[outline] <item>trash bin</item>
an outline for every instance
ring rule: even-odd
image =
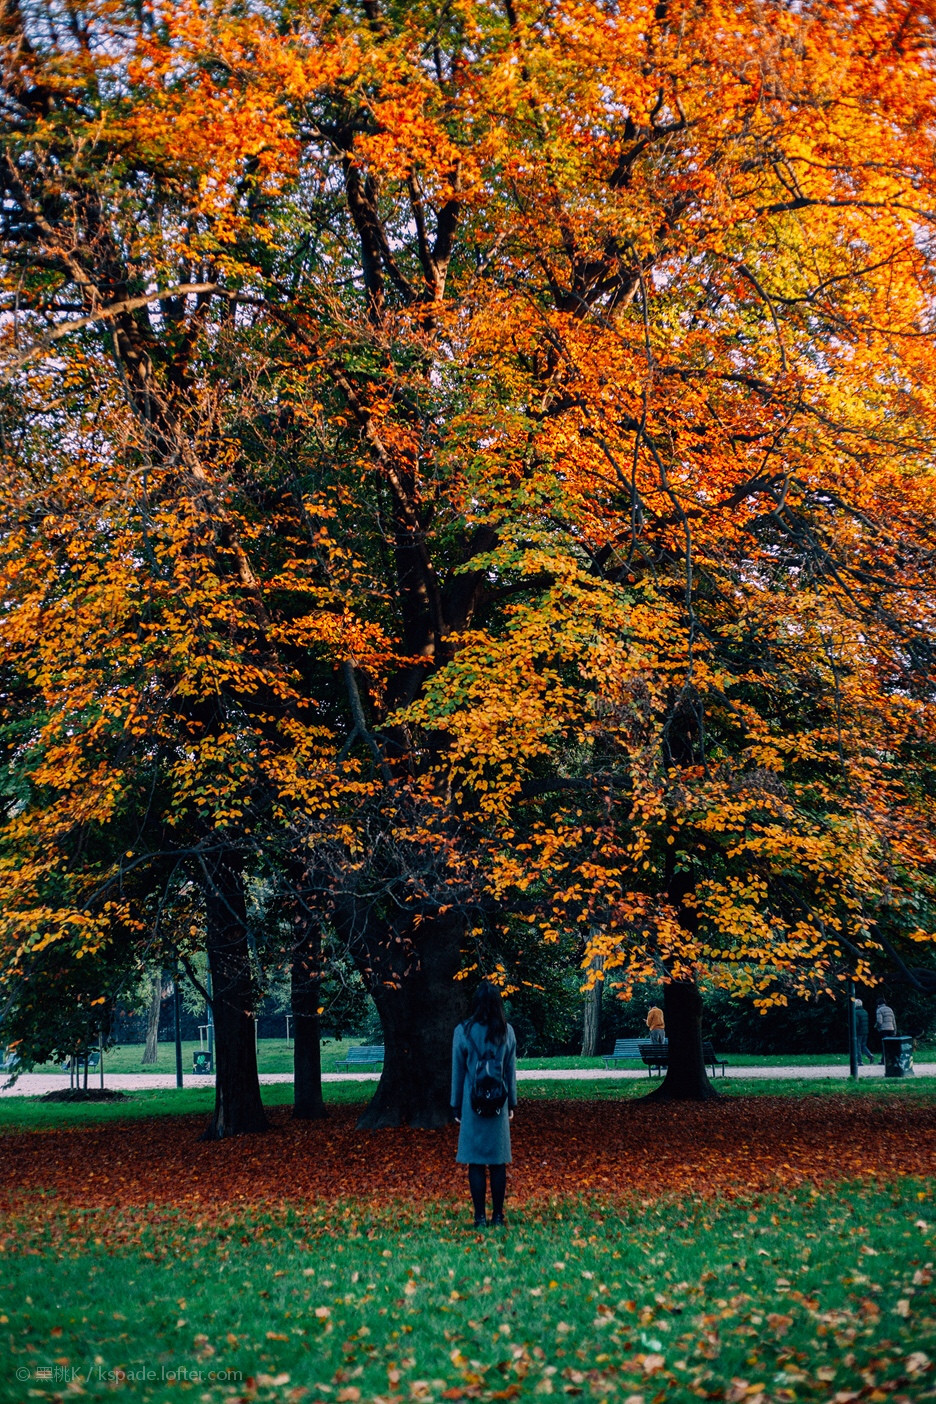
[[[885,1072],[884,1077],[905,1077],[914,1075],[912,1054],[913,1050],[913,1037],[893,1035],[882,1037],[882,1044]]]
[[[198,1075],[208,1075],[213,1074],[213,1057],[207,1050],[197,1050],[193,1052],[193,1074]]]

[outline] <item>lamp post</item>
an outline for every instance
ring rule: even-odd
[[[182,1089],[183,1085],[182,1043],[181,1032],[181,1000],[178,958],[175,959],[173,975],[175,1027],[176,1087]]]
[[[213,1047],[214,1043],[213,1032],[213,990],[211,973],[209,968],[206,972],[206,989],[208,997],[206,1015],[208,1024],[207,1033],[207,1046],[209,1058],[209,1065],[213,1070],[214,1064]]]

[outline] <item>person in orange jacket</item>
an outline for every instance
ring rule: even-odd
[[[647,1013],[646,1023],[652,1043],[661,1043],[666,1042],[664,1016],[662,1010],[656,1006],[652,1006]]]

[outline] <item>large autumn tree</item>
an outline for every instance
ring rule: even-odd
[[[7,656],[17,697],[31,678],[42,707],[20,760],[53,791],[52,803],[20,806],[10,822],[7,909],[10,970],[21,979],[23,946],[102,939],[124,871],[174,856],[202,886],[214,991],[219,1073],[214,1135],[262,1127],[249,1017],[253,1002],[244,894],[245,867],[273,848],[296,893],[296,992],[309,1006],[299,1023],[297,1065],[315,1071],[314,969],[322,919],[338,924],[384,1007],[392,1117],[437,1117],[452,1019],[462,1006],[456,974],[463,923],[444,858],[451,845],[434,796],[415,781],[404,737],[375,739],[364,710],[367,691],[388,697],[385,716],[412,698],[445,633],[464,626],[477,592],[448,569],[465,559],[456,527],[430,560],[424,537],[430,514],[405,435],[436,434],[418,400],[433,385],[427,338],[443,286],[459,209],[456,148],[438,152],[451,195],[431,221],[412,180],[401,185],[416,222],[402,322],[385,326],[384,274],[371,260],[378,216],[350,145],[369,131],[367,84],[395,84],[397,53],[377,48],[375,66],[343,17],[310,14],[303,35],[270,29],[262,17],[171,6],[162,14],[92,4],[60,29],[46,10],[6,9],[8,117],[6,245],[16,317],[9,344],[17,423],[51,393],[60,413],[42,423],[53,452],[42,456],[26,432],[11,435],[5,546],[8,576]],[[401,430],[376,432],[372,390],[378,379],[400,380]],[[143,819],[126,852],[113,841],[137,808]],[[435,970],[434,997],[414,1002],[411,989]],[[366,873],[359,862],[362,835],[368,834]]]
[[[560,7],[547,18],[518,8],[510,24],[516,79],[502,120],[508,128],[497,263],[488,310],[474,322],[475,363],[513,369],[514,423],[504,422],[490,478],[524,481],[530,505],[525,524],[502,528],[490,568],[551,582],[535,600],[519,598],[505,630],[465,635],[456,661],[433,679],[418,714],[449,732],[451,778],[498,826],[497,891],[513,902],[545,885],[546,937],[562,924],[588,923],[591,956],[631,977],[664,976],[672,1058],[662,1095],[705,1095],[695,971],[769,1001],[834,990],[849,972],[866,977],[901,944],[933,939],[933,338],[931,17],[923,9],[836,4],[758,7],[662,6],[625,17],[594,7]],[[548,779],[559,755],[565,795]]]
[[[882,948],[931,931],[932,590],[931,359],[931,18],[867,4],[559,6],[508,4],[204,6],[4,6],[6,345],[20,433],[5,438],[4,627],[11,703],[36,719],[18,764],[58,792],[55,804],[17,806],[5,838],[8,948],[103,930],[122,866],[175,855],[202,885],[213,968],[231,1017],[219,1030],[218,1134],[262,1126],[252,1049],[244,871],[274,851],[296,894],[297,988],[307,994],[323,920],[340,930],[374,990],[385,1026],[387,1065],[368,1123],[444,1117],[447,1043],[462,1002],[457,975],[471,927],[500,922],[504,903],[549,941],[565,926],[590,933],[586,961],[665,979],[673,1065],[666,1090],[704,1096],[696,971],[772,999],[868,970]],[[146,817],[128,849],[126,814]]]

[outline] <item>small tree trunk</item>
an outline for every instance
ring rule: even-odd
[[[717,1098],[719,1094],[709,1080],[703,1058],[701,1026],[702,1000],[696,983],[690,980],[680,981],[672,980],[664,985],[664,1014],[668,1044],[668,1061],[666,1074],[661,1083],[648,1097],[655,1099],[666,1100],[707,1100]]]
[[[319,1014],[322,972],[321,967],[321,928],[314,914],[307,909],[299,896],[295,918],[291,973],[291,995],[294,1037],[294,1095],[293,1116],[300,1119],[321,1119],[327,1116],[322,1090],[321,1071],[320,1019]]]
[[[216,1097],[214,1113],[202,1139],[211,1140],[268,1130],[268,1123],[262,1104],[257,1066],[254,1013],[255,997],[246,928],[246,907],[242,872],[237,855],[227,850],[208,859],[204,884],[207,950],[213,990],[213,1016],[216,1058]]]
[[[419,928],[416,960],[395,985],[379,983],[372,990],[384,1033],[385,1061],[378,1088],[357,1126],[366,1129],[405,1125],[420,1128],[438,1128],[448,1124],[451,1083],[451,1050],[455,1026],[467,1014],[465,986],[454,978],[460,966],[463,925],[459,917],[424,922]]]
[[[147,1026],[144,1052],[141,1060],[143,1065],[155,1065],[158,1060],[158,1035],[162,1001],[162,972],[158,971],[154,977],[149,1008],[147,1018]]]
[[[596,979],[595,984],[584,995],[582,1057],[594,1057],[597,1050],[600,1033],[600,1021],[603,987],[603,980]],[[602,970],[604,963],[603,956],[594,956],[589,967],[593,971]]]

